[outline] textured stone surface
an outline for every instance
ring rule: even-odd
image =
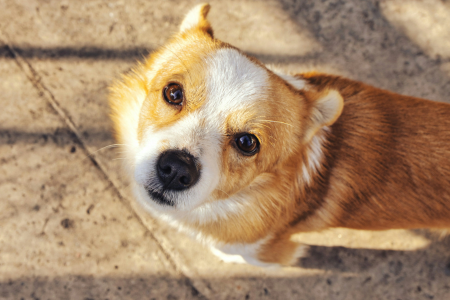
[[[127,297],[138,298],[142,296],[149,298],[192,298],[198,294],[185,276],[181,275],[167,258],[148,230],[127,206],[122,203],[116,191],[82,149],[76,138],[63,121],[33,86],[13,59],[7,60],[3,59],[0,64],[0,84],[2,108],[0,112],[1,125],[0,138],[0,299],[82,299],[95,298],[122,299]]]
[[[120,150],[112,148],[97,150],[114,143],[111,133],[106,100],[107,88],[111,81],[175,32],[183,16],[197,1],[70,1],[0,0],[0,113],[0,298],[13,299],[263,299],[450,299],[450,239],[423,230],[372,232],[338,229],[299,235],[295,239],[314,245],[296,267],[274,270],[221,263],[204,248],[183,235],[152,219],[135,204],[120,167]],[[448,48],[450,5],[447,1],[356,1],[317,1],[311,0],[245,1],[213,1],[210,16],[216,36],[271,64],[290,71],[299,71],[315,68],[343,75],[401,93],[442,101],[450,101],[450,68]]]

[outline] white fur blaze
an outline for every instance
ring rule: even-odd
[[[223,48],[210,55],[207,59],[208,75],[206,79],[206,83],[208,95],[208,101],[206,110],[210,113],[223,116],[227,115],[234,110],[242,109],[255,102],[260,100],[267,92],[268,80],[268,74],[266,70],[252,62],[244,55],[234,49]],[[221,118],[222,125],[225,120]]]

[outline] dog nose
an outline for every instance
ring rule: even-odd
[[[199,170],[192,155],[185,151],[179,150],[170,150],[161,154],[157,163],[157,174],[165,189],[174,190],[182,190],[187,189],[194,185],[198,181],[200,174]]]

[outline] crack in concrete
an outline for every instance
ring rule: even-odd
[[[197,296],[200,299],[207,299],[211,297],[211,291],[201,279],[193,280],[195,274],[183,263],[178,259],[174,249],[170,242],[157,233],[154,225],[146,224],[133,208],[123,195],[120,190],[109,177],[104,166],[90,153],[86,144],[83,139],[82,135],[70,117],[63,109],[49,89],[43,83],[38,73],[26,59],[22,58],[18,52],[14,49],[5,37],[0,37],[0,42],[4,44],[12,56],[18,66],[23,72],[28,79],[38,91],[40,96],[46,100],[63,120],[75,136],[75,140],[79,145],[84,153],[99,171],[110,186],[112,186],[120,201],[132,214],[145,229],[147,233],[157,244],[160,250],[171,266],[178,274],[185,278],[185,282],[191,288],[193,296]]]

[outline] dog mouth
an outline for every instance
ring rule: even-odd
[[[173,200],[167,199],[167,197],[162,193],[150,188],[147,188],[147,192],[150,197],[156,202],[161,205],[172,206],[176,205],[175,204]]]

